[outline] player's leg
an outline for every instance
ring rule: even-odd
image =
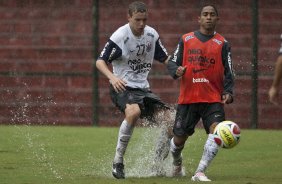
[[[195,173],[195,174],[192,178],[193,181],[211,181],[210,178],[209,180],[205,174],[204,174],[206,170],[212,161],[215,157],[219,149],[219,147],[214,140],[214,136],[213,133],[214,129],[218,123],[224,120],[225,118],[224,110],[222,104],[216,103],[212,104],[207,104],[207,108],[206,112],[203,113],[203,120],[204,126],[208,135],[208,137],[206,141],[204,146],[204,150],[200,161]]]
[[[206,142],[204,146],[204,150],[200,161],[195,173],[192,177],[192,181],[211,181],[205,174],[205,172],[207,168],[215,157],[218,151],[219,147],[215,142],[214,139],[213,134],[208,134],[208,137]]]
[[[184,172],[184,169],[182,165],[182,151],[186,142],[187,138],[193,134],[196,125],[199,120],[199,118],[198,114],[195,114],[194,111],[195,105],[178,105],[174,124],[173,129],[174,136],[171,141],[171,151],[173,159],[173,172],[172,174],[176,176],[179,175]]]
[[[155,175],[161,176],[166,174],[163,166],[165,158],[168,156],[170,147],[170,140],[172,137],[172,128],[173,116],[174,110],[171,110],[166,104],[162,102],[158,96],[153,93],[149,91],[143,94],[147,97],[145,98],[144,99],[144,116],[151,121],[149,122],[154,124],[161,129],[160,132],[159,136],[157,136],[157,139],[153,165],[151,169],[152,169],[152,174]]]
[[[152,170],[153,174],[157,175],[158,176],[165,176],[166,172],[164,168],[164,161],[167,157],[169,153],[170,147],[170,141],[173,136],[172,129],[172,125],[171,125],[173,121],[171,113],[172,112],[168,109],[164,109],[155,113],[155,118],[157,126],[161,129],[160,132],[159,136],[157,136],[154,159]]]
[[[171,140],[170,144],[170,148],[172,155],[173,161],[173,165],[172,176],[185,176],[185,173],[184,168],[182,162],[183,158],[182,155],[182,151],[184,147],[184,145],[187,139],[188,139],[188,135],[180,136],[174,135],[174,136]]]
[[[160,111],[156,112],[154,118],[157,122],[159,128],[160,126],[161,130],[159,137],[157,138],[156,151],[155,160],[158,161],[162,161],[166,159],[169,153],[170,145],[170,141],[173,136],[172,127],[173,118],[172,117],[174,112],[171,111],[173,110],[167,109],[161,109]]]
[[[126,106],[125,113],[125,118],[123,122],[121,124],[119,131],[117,143],[115,157],[114,156],[113,170],[112,172],[114,176],[115,177],[119,179],[125,177],[124,171],[123,158],[127,147],[133,132],[134,127],[141,113],[140,109],[138,105],[139,104],[130,104],[132,105],[127,104]]]
[[[116,93],[112,87],[110,89],[111,98],[113,102],[119,109],[119,110],[125,114],[125,118],[121,124],[119,131],[116,149],[115,155],[113,163],[113,167],[112,172],[113,176],[119,179],[121,178],[125,178],[124,169],[123,159],[124,155],[132,134],[133,132],[134,127],[137,121],[140,116],[141,112],[139,105],[138,105],[140,101],[139,96],[138,94],[136,98],[136,96],[134,92],[129,88],[125,91],[121,93]]]
[[[164,161],[167,157],[169,153],[170,147],[170,141],[173,136],[171,132],[172,130],[171,131],[170,127],[161,127],[161,131],[159,137],[158,135],[157,141],[155,155],[155,161],[160,161],[160,162]]]

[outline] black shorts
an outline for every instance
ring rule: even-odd
[[[153,120],[153,116],[156,110],[169,109],[169,107],[162,102],[160,98],[149,90],[147,89],[143,89],[126,87],[126,91],[119,93],[115,92],[115,91],[111,85],[110,88],[110,93],[112,101],[118,109],[124,113],[126,106],[126,104],[138,104],[141,111],[141,115],[140,118],[146,118],[149,120]]]
[[[174,134],[178,136],[183,136],[187,135],[189,136],[193,134],[195,130],[195,128],[201,117],[206,133],[209,133],[209,127],[215,122],[220,122],[225,120],[225,114],[223,104],[219,103],[196,103],[194,104],[180,104],[177,106],[177,110],[173,130]]]

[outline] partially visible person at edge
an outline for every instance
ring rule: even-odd
[[[174,136],[171,140],[171,151],[173,159],[173,165],[182,168],[182,151],[188,137],[193,135],[197,123],[202,119],[205,130],[208,135],[207,141],[205,142],[203,154],[198,166],[194,174],[191,179],[193,181],[212,181],[204,174],[207,168],[218,152],[219,147],[214,140],[214,129],[218,123],[225,120],[224,104],[229,104],[233,102],[233,94],[234,78],[231,57],[231,50],[229,45],[225,38],[215,31],[216,25],[219,19],[217,8],[213,5],[206,5],[201,8],[200,16],[198,18],[199,26],[199,30],[185,34],[181,38],[173,55],[169,60],[168,69],[171,76],[175,79],[180,78],[180,91],[176,115],[173,130]]]
[[[274,104],[277,105],[278,105],[279,87],[282,76],[282,33],[281,35],[281,47],[279,51],[279,55],[276,62],[275,68],[273,81],[271,86],[269,90],[269,101]]]
[[[124,113],[125,117],[120,126],[115,155],[113,160],[112,173],[115,178],[120,179],[125,178],[124,165],[124,155],[136,124],[139,118],[146,118],[154,122],[159,113],[165,113],[161,116],[163,119],[159,121],[164,124],[168,121],[171,125],[169,134],[169,127],[166,131],[159,139],[156,151],[155,162],[162,161],[168,155],[170,146],[170,140],[172,137],[172,119],[170,109],[163,103],[159,97],[150,90],[150,86],[148,80],[148,74],[152,67],[153,59],[162,63],[167,64],[169,56],[166,50],[160,40],[159,35],[155,29],[146,24],[148,14],[146,4],[137,1],[129,4],[128,15],[128,23],[116,30],[109,39],[96,62],[96,67],[109,79],[110,85],[110,91],[112,102]],[[155,167],[153,172],[162,172],[160,168]],[[108,68],[108,64],[112,64],[113,72]]]

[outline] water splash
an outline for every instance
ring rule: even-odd
[[[158,138],[163,131],[161,129],[154,127],[149,127],[144,129],[142,135],[140,136],[136,139],[136,143],[129,148],[128,151],[126,158],[126,173],[128,177],[146,177],[155,176],[156,174],[153,169],[154,164],[156,155],[156,147],[158,140]],[[164,175],[169,175],[170,172],[171,174],[172,159],[170,155],[158,166],[163,168],[161,169],[164,171]]]
[[[55,178],[61,180],[66,178],[70,179],[79,173],[76,172],[80,169],[82,175],[91,176],[108,177],[112,177],[111,170],[113,155],[114,153],[105,154],[100,156],[96,156],[89,152],[81,157],[87,157],[87,163],[83,163],[78,161],[69,160],[69,168],[64,168],[55,160],[57,160],[55,151],[51,149],[51,144],[56,141],[49,137],[47,141],[40,141],[40,132],[36,132],[31,126],[32,124],[29,115],[33,108],[31,102],[35,99],[42,103],[41,108],[46,110],[43,112],[48,112],[48,104],[52,103],[55,105],[57,104],[50,99],[47,100],[40,96],[36,98],[29,94],[23,92],[17,102],[14,104],[17,108],[13,110],[13,124],[17,128],[20,135],[23,139],[25,143],[24,147],[30,152],[29,158],[35,166],[39,164],[42,166],[35,174],[39,174],[46,177],[45,175],[47,170]],[[156,122],[154,123],[150,121],[142,121],[140,127],[135,127],[142,131],[140,135],[133,134],[133,138],[134,142],[129,145],[125,156],[126,172],[126,177],[149,177],[153,175],[151,168],[152,168],[154,161],[157,143],[159,138],[168,127],[171,127],[174,121],[175,111],[173,110],[169,112],[161,112],[156,115]],[[162,162],[162,166],[167,176],[171,173],[172,159],[170,155]],[[43,125],[39,115],[41,114],[40,110],[37,112],[33,112],[37,117],[37,121],[41,125]],[[27,84],[23,84],[27,87],[25,91],[29,91]],[[56,124],[56,122],[49,123],[47,124]],[[20,123],[25,126],[16,125]],[[97,165],[100,166],[98,170]]]
[[[40,95],[38,96],[33,96],[31,90],[26,82],[22,82],[23,87],[21,92],[15,95],[16,94],[13,95],[14,92],[10,90],[6,90],[6,93],[11,96],[15,96],[14,102],[12,103],[8,103],[7,105],[8,109],[11,109],[10,112],[12,116],[11,121],[12,119],[11,123],[15,125],[18,124],[22,124],[26,125],[37,124],[42,125],[46,124],[49,125],[53,124],[54,125],[58,123],[58,120],[54,119],[50,119],[50,117],[46,118],[45,116],[47,116],[50,111],[50,106],[56,106],[57,104],[56,102],[51,99],[47,97],[47,98]],[[3,101],[5,102],[4,98]]]
[[[175,111],[172,107],[170,111],[162,111],[156,114],[154,123],[145,119],[142,123],[144,127],[140,136],[136,136],[136,140],[135,144],[131,146],[128,151],[127,162],[128,165],[127,170],[127,177],[145,177],[156,176],[160,173],[155,173],[155,166],[158,170],[160,169],[162,175],[171,176],[172,170],[172,159],[169,153],[169,144],[165,144],[169,141],[168,132],[172,133],[171,132],[174,121],[175,115]],[[156,157],[157,159],[156,152],[157,146],[161,142],[165,143],[161,145],[164,152],[164,156],[168,154],[167,158],[159,160],[156,164]]]
[[[26,83],[22,82],[25,88],[19,95],[16,100],[16,101],[12,106],[11,114],[13,115],[11,123],[16,127],[21,137],[24,139],[26,146],[30,152],[29,159],[33,161],[33,165],[38,163],[42,164],[43,168],[49,170],[53,175],[57,179],[63,179],[62,175],[56,167],[54,159],[54,151],[47,151],[48,144],[45,142],[37,142],[39,135],[37,132],[32,131],[31,126],[30,128],[31,123],[29,114],[32,109],[31,101],[35,101],[30,94],[24,92],[31,91]],[[38,109],[45,109],[45,103],[42,103]],[[40,95],[37,99],[39,102],[42,101],[42,97]],[[33,112],[35,116],[39,114],[39,110],[38,112]],[[43,122],[39,119],[36,119],[38,123]],[[12,93],[11,91],[7,90],[7,94]],[[57,104],[50,100],[48,103],[52,103]],[[25,126],[16,125],[21,124]],[[40,173],[42,171],[37,171]]]

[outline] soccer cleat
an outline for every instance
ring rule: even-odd
[[[173,166],[172,176],[175,177],[180,177],[185,176],[185,168],[181,165],[183,164],[177,166]]]
[[[179,158],[174,160],[173,161],[173,165],[172,176],[174,177],[178,177],[185,176],[185,170],[183,166],[182,165],[182,153]]]
[[[125,178],[124,169],[124,164],[122,163],[113,163],[112,172],[113,176],[118,179],[123,179]]]
[[[194,181],[211,181],[211,180],[207,178],[207,177],[204,173],[200,172],[198,172],[193,176],[192,176],[191,180]]]

